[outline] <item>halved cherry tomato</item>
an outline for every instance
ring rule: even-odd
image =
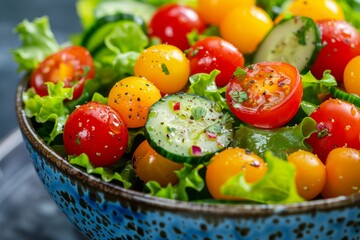
[[[184,53],[177,47],[172,45],[162,44],[157,44],[159,45],[154,45],[144,50],[136,61],[134,67],[134,72],[136,76],[145,78],[152,82],[163,94],[168,94],[177,92],[182,90],[187,84],[190,73],[190,66],[189,61]]]
[[[84,48],[80,46],[72,46],[63,49],[58,52],[47,57],[32,73],[30,80],[30,86],[33,87],[38,95],[43,96],[48,95],[47,87],[45,82],[51,82],[56,83],[61,80],[65,83],[65,87],[74,87],[73,99],[80,97],[84,88],[85,81],[94,77],[94,67],[93,60],[89,52]]]
[[[157,101],[161,98],[161,94],[158,88],[152,83],[148,80],[144,78],[136,77],[132,76],[123,79],[117,82],[112,88],[109,93],[108,98],[108,104],[116,111],[121,115],[129,128],[136,128],[144,126],[147,118],[150,107]]]
[[[329,154],[326,161],[326,174],[327,172],[326,182],[325,186],[322,192],[322,197],[327,198],[336,197],[342,195],[349,195],[354,194],[360,192],[360,154],[359,150],[345,147],[341,148],[334,148]]]
[[[325,184],[326,178],[326,170],[325,166],[321,160],[314,154],[310,152],[302,150],[297,151],[292,153],[287,157],[288,161],[294,164],[296,168],[296,176],[295,180],[298,192],[300,196],[307,200],[313,199],[319,195],[323,189]]]
[[[211,158],[210,163],[207,167],[206,172],[206,181],[207,187],[209,191],[213,198],[217,199],[228,200],[240,200],[243,198],[223,195],[221,192],[221,187],[226,181],[240,173],[244,172],[245,180],[250,183],[253,183],[259,181],[266,174],[267,170],[267,166],[263,159],[254,153],[244,149],[240,148],[229,148],[218,153]]]
[[[158,182],[161,186],[165,187],[168,183],[177,184],[178,178],[174,171],[179,170],[184,166],[179,163],[174,162],[158,154],[149,144],[146,140],[137,147],[133,155],[132,159],[135,171],[139,178],[146,183],[147,182],[153,180]]]
[[[230,80],[226,90],[226,98],[230,109],[234,115],[244,122],[260,128],[273,128],[282,126],[293,118],[297,112],[299,108],[303,93],[302,83],[298,70],[293,66],[287,63],[277,62],[264,62],[251,65],[245,68],[243,72],[234,75],[234,78]]]
[[[319,107],[309,115],[317,122],[318,132],[313,133],[307,141],[313,148],[313,153],[317,154],[320,159],[325,163],[327,156],[332,149],[339,147],[347,147],[360,149],[360,110],[354,105],[342,100],[336,99],[328,99],[319,105]]]
[[[187,37],[187,34],[195,30],[202,34],[206,26],[203,20],[199,16],[195,10],[187,6],[176,4],[168,4],[159,8],[154,14],[149,24],[149,35],[152,37],[157,37],[161,39],[162,43],[165,43],[176,46],[182,50],[184,50],[190,47]]]
[[[216,86],[222,87],[226,85],[231,79],[233,74],[238,67],[242,68],[244,65],[244,58],[242,54],[237,49],[237,48],[230,43],[219,37],[207,37],[196,42],[188,51],[187,56],[190,61],[190,66],[191,74],[200,73],[209,73],[213,70],[216,69],[220,71],[220,74],[216,78]]]
[[[321,79],[325,70],[331,70],[331,73],[336,79],[339,83],[343,83],[343,78],[344,70],[347,64],[351,59],[360,54],[360,36],[356,29],[353,26],[346,22],[341,20],[321,20],[316,22],[321,34],[323,47],[320,51],[315,62],[312,67],[311,71],[316,78]]]
[[[70,155],[79,155],[84,152],[88,157],[91,163],[96,167],[108,166],[112,165],[118,161],[124,153],[127,147],[128,141],[128,130],[122,117],[113,109],[110,106],[96,102],[89,102],[76,108],[69,116],[64,126],[63,139],[65,150]]]

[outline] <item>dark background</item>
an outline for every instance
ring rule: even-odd
[[[34,170],[30,160],[21,141],[20,135],[17,130],[17,120],[15,114],[15,94],[17,85],[24,74],[17,72],[17,64],[13,61],[10,50],[19,47],[21,43],[17,35],[12,32],[15,26],[25,18],[31,21],[35,18],[48,15],[53,32],[59,43],[65,42],[71,34],[79,32],[81,28],[76,12],[76,0],[1,0],[0,7],[0,240],[17,240],[38,239],[55,240],[59,239],[74,240],[83,238],[60,211],[44,189]]]

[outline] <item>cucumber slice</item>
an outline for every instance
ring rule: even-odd
[[[84,34],[81,43],[81,45],[85,47],[93,54],[102,46],[106,37],[118,24],[122,24],[125,21],[131,21],[136,23],[141,26],[143,31],[146,33],[147,29],[146,25],[143,19],[135,15],[123,13],[118,13],[114,15],[108,15],[101,18],[96,21],[94,25],[87,30]]]
[[[285,19],[273,27],[273,29],[268,33],[260,44],[254,56],[254,62],[275,61],[286,62],[296,67],[300,73],[306,73],[310,68],[314,62],[321,48],[321,35],[315,23],[311,18],[299,16]]]
[[[145,22],[148,23],[156,10],[156,7],[147,3],[134,1],[132,0],[116,0],[108,1],[110,0],[106,1],[102,1],[96,6],[95,11],[95,17],[97,18],[101,18],[108,15],[113,15],[119,13],[125,13],[142,17]]]
[[[165,96],[151,107],[145,127],[145,136],[151,146],[161,155],[176,162],[184,163],[197,164],[208,161],[215,153],[223,149],[229,145],[233,138],[233,134],[232,119],[228,113],[223,113],[220,107],[214,102],[200,96],[186,93],[179,93]]]
[[[330,88],[330,92],[333,97],[336,98],[346,101],[353,104],[357,107],[360,108],[360,97],[356,95],[348,93],[342,90],[335,86],[334,86]]]

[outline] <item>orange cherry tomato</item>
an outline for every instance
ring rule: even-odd
[[[233,9],[229,12],[226,15],[223,19],[220,24],[220,32],[222,37],[226,40],[233,44],[238,50],[244,54],[248,54],[254,52],[259,44],[265,36],[273,26],[273,22],[269,15],[262,9],[256,6],[252,6],[247,8],[239,7]]]
[[[241,200],[242,198],[230,196],[223,195],[221,192],[221,187],[227,180],[236,175],[244,172],[245,176],[245,180],[250,183],[257,182],[265,175],[267,170],[267,166],[263,159],[254,153],[241,148],[229,148],[218,153],[211,158],[210,163],[207,167],[206,172],[206,183],[209,191],[213,198],[217,199],[228,200]]]
[[[344,80],[344,84],[345,90],[349,93],[358,94],[356,95],[360,96],[360,55],[351,59],[347,64],[344,71],[344,77],[343,75]]]
[[[158,154],[149,144],[146,140],[138,146],[134,153],[132,158],[135,171],[138,176],[142,181],[147,182],[152,180],[157,181],[163,188],[170,183],[175,185],[178,180],[178,178],[174,171],[179,170],[184,166],[179,163],[174,162]]]
[[[294,164],[296,168],[296,177],[295,179],[298,192],[300,196],[307,200],[313,199],[320,194],[324,187],[326,179],[326,169],[324,165],[320,159],[314,154],[310,152],[302,150],[297,151],[292,153],[288,155],[288,161]]]
[[[358,149],[349,148],[343,147],[345,148],[336,148],[331,151],[328,156],[326,162],[326,183],[324,188],[322,192],[322,197],[327,198],[336,197],[342,195],[349,195],[360,192],[360,153]]]
[[[236,7],[249,7],[255,5],[256,1],[254,0],[202,0],[198,0],[197,3],[197,10],[199,14],[203,20],[210,24],[217,25],[221,24],[220,23],[227,13]]]
[[[121,80],[114,85],[110,91],[108,97],[108,104],[118,112],[123,118],[129,128],[136,128],[144,126],[146,121],[149,110],[152,105],[161,98],[161,94],[158,88],[152,83],[146,79],[132,76],[133,77],[128,77]]]
[[[153,83],[163,94],[168,94],[178,92],[182,90],[187,84],[190,73],[190,65],[189,61],[183,51],[176,47],[171,45],[163,44],[154,45],[146,49],[141,53],[139,57],[135,63],[134,70],[136,76],[143,77],[147,79]]]

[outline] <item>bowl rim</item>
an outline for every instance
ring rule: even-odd
[[[107,195],[107,199],[111,199],[115,201],[127,201],[143,208],[160,209],[168,211],[177,211],[183,214],[205,214],[209,215],[213,214],[231,217],[242,217],[246,216],[250,217],[267,216],[274,214],[279,214],[284,215],[311,212],[316,210],[325,211],[344,208],[352,205],[356,206],[360,206],[360,193],[353,194],[349,196],[341,196],[333,198],[307,201],[299,203],[277,204],[220,204],[189,202],[169,199],[157,197],[141,192],[124,188],[111,182],[106,182],[99,178],[85,172],[75,167],[50,148],[40,137],[36,132],[30,120],[27,116],[23,107],[22,94],[27,88],[30,77],[24,76],[17,87],[16,96],[16,114],[19,127],[24,138],[38,151],[50,161],[50,164],[56,167],[66,175],[74,178],[84,184],[94,189]]]

